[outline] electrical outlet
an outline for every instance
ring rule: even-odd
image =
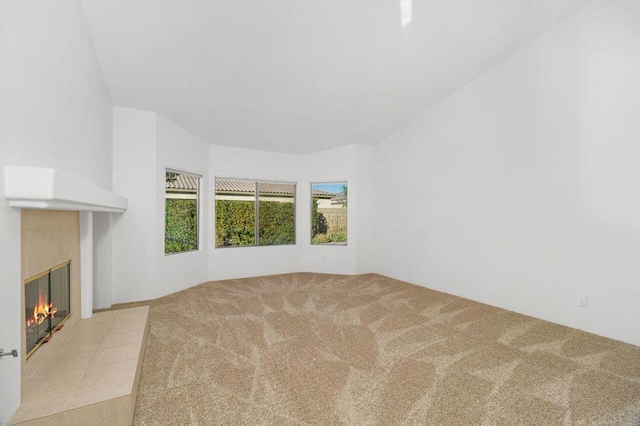
[[[588,298],[585,296],[580,296],[579,298],[578,305],[579,307],[586,308],[588,307]]]

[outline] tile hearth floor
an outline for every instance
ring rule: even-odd
[[[128,425],[132,423],[138,385],[148,330],[148,306],[96,313],[91,318],[80,320],[71,326],[71,330],[65,330],[64,339],[33,374],[23,382],[21,406],[7,425],[74,425],[95,424]]]

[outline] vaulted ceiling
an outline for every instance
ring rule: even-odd
[[[114,105],[156,111],[212,144],[293,153],[307,153],[353,143],[375,144],[562,18],[586,4],[589,0],[290,0],[263,1],[259,0],[83,0],[83,7]]]

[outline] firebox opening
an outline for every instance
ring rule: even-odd
[[[30,278],[25,281],[25,325],[27,358],[33,354],[51,335],[61,328],[64,322],[70,316],[70,280],[71,260]]]

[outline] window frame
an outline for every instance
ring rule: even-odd
[[[214,176],[214,249],[259,247],[288,246],[293,246],[297,244],[297,191],[298,183],[294,181],[270,180],[221,176]],[[217,245],[217,209],[216,205],[218,193],[215,185],[218,180],[249,182],[253,184],[254,226],[254,243],[250,245]],[[293,201],[293,240],[291,243],[271,244],[260,244],[260,184],[290,185],[294,187],[292,197]]]
[[[201,251],[202,209],[202,190],[201,192],[203,178],[202,174],[173,167],[166,166],[165,169],[164,207],[163,244],[163,252],[165,256],[170,256],[196,252]],[[188,175],[193,177],[197,180],[196,197],[196,219],[195,248],[189,250],[185,250],[174,252],[166,252],[167,232],[167,209],[166,207],[167,197],[166,178],[168,173],[176,173],[182,175]],[[183,241],[186,244],[191,244],[191,242]]]

